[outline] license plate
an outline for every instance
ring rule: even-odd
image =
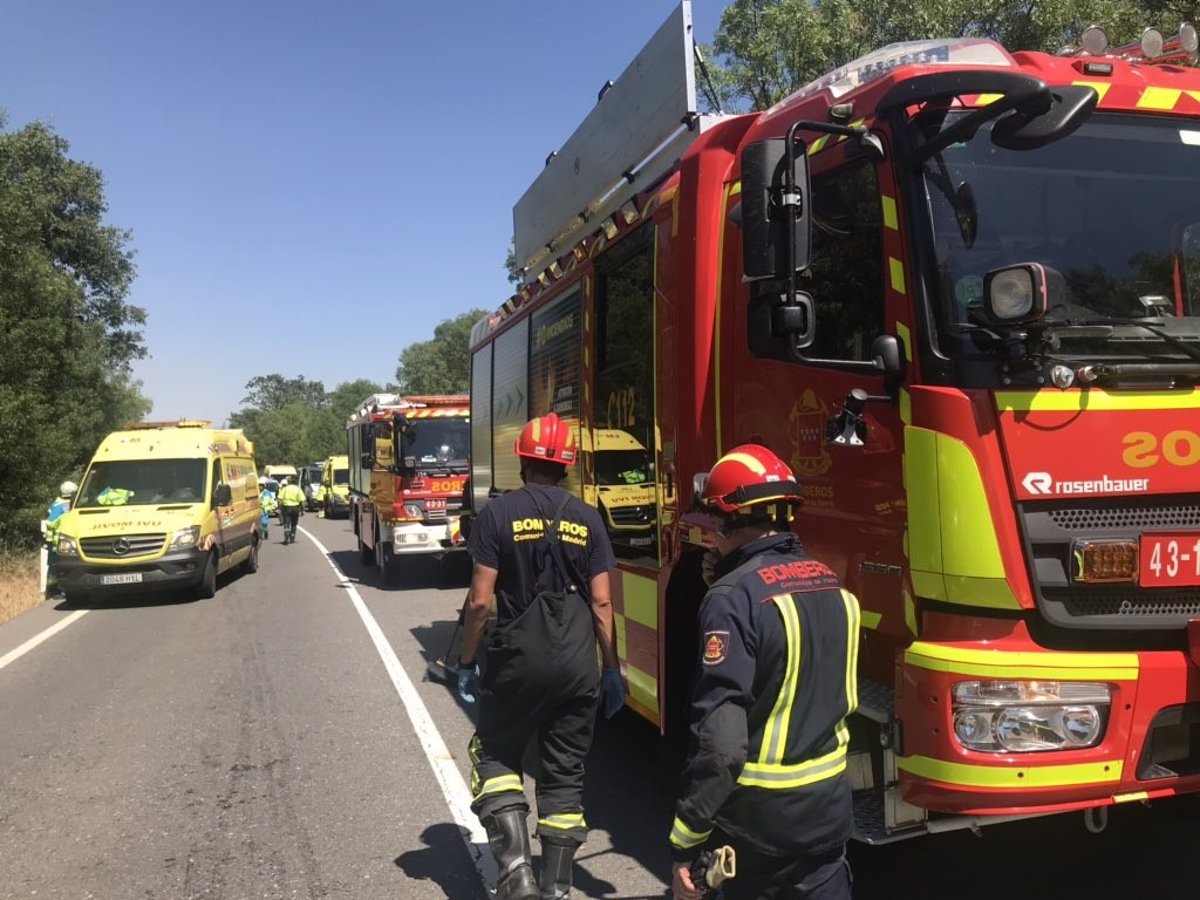
[[[106,585],[140,583],[143,581],[143,573],[136,573],[110,574],[101,576],[101,584]]]
[[[446,511],[446,500],[443,498],[432,498],[426,500],[426,509],[428,512],[441,511]]]
[[[1140,561],[1139,584],[1143,587],[1200,586],[1200,532],[1142,534],[1140,541]]]

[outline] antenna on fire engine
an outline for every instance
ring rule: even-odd
[[[693,50],[696,63],[704,82],[704,92],[715,114],[722,115],[724,111],[721,105],[720,98],[713,83],[699,44],[693,44]]]

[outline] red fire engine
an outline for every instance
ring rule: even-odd
[[[376,566],[384,583],[395,581],[402,557],[425,554],[440,554],[464,549],[458,522],[467,478],[469,433],[467,396],[463,395],[419,396],[402,397],[391,394],[377,394],[365,400],[347,422],[350,475],[350,514],[363,564]]]
[[[848,753],[861,838],[871,841],[1079,809],[1099,828],[1110,805],[1200,790],[1200,176],[1200,85],[1194,28],[1168,40],[1149,30],[1140,45],[1110,50],[1097,29],[1069,54],[1011,53],[989,40],[960,39],[891,45],[824,76],[763,113],[715,117],[696,113],[689,5],[684,2],[541,173],[514,209],[517,260],[527,267],[524,288],[474,329],[472,381],[473,504],[517,485],[511,442],[524,419],[553,410],[578,422],[582,460],[571,487],[601,505],[605,489],[634,484],[633,512],[607,510],[620,567],[615,593],[619,649],[631,707],[664,729],[677,728],[697,650],[693,619],[701,595],[700,558],[714,523],[691,509],[694,479],[736,443],[762,442],[791,462],[807,498],[794,523],[812,555],[832,565],[863,604],[859,705]],[[629,435],[615,460],[594,436],[618,431]],[[648,521],[652,540],[620,526]]]

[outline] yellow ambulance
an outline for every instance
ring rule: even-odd
[[[322,480],[324,510],[326,518],[341,517],[349,517],[349,457],[345,455],[330,456],[325,462]]]
[[[217,575],[239,566],[249,574],[257,571],[260,536],[260,509],[253,446],[240,430],[212,429],[206,421],[133,423],[105,438],[89,464],[72,508],[59,521],[57,552],[57,580],[69,601],[126,592],[192,590],[203,599],[215,595]]]

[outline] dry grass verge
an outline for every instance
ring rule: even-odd
[[[43,599],[39,587],[39,556],[37,552],[19,551],[0,551],[0,622],[6,621],[35,606]]]

